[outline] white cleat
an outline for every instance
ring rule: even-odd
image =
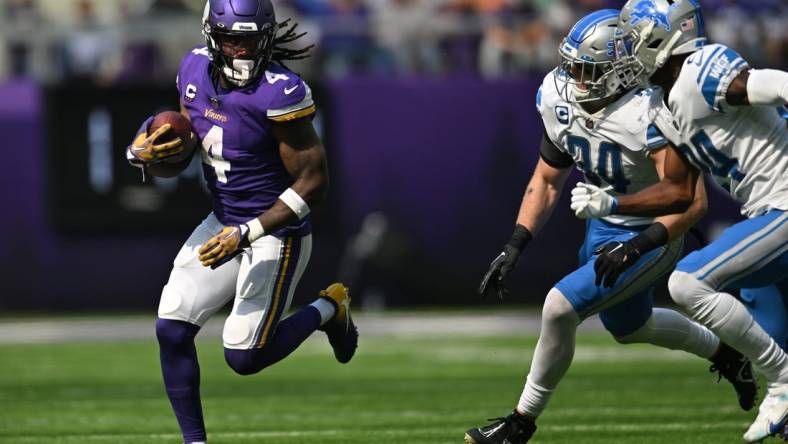
[[[776,435],[782,432],[788,421],[788,383],[770,383],[767,387],[767,391],[763,401],[760,406],[758,416],[743,436],[744,440],[751,443],[760,442],[768,437]]]

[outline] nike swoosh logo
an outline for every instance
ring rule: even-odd
[[[290,94],[301,85],[299,83],[291,88],[285,88],[284,91],[285,95],[289,95]]]
[[[493,435],[505,425],[505,424],[502,423],[493,429],[486,432],[482,432],[482,435],[486,437],[489,437]]]
[[[785,425],[780,423],[774,424],[770,422],[769,425],[769,435],[773,435],[781,431],[785,426]]]

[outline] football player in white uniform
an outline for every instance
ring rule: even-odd
[[[572,207],[579,217],[607,217],[611,215],[657,215],[686,208],[693,195],[692,178],[700,168],[729,190],[732,197],[741,203],[741,211],[748,219],[729,227],[715,242],[681,260],[668,282],[672,297],[692,317],[716,333],[721,339],[746,355],[768,377],[768,390],[756,420],[743,436],[747,442],[757,442],[784,429],[788,415],[788,356],[748,313],[744,305],[726,291],[743,288],[756,288],[785,281],[788,273],[788,128],[781,112],[788,99],[788,73],[769,69],[754,69],[732,49],[720,44],[707,44],[700,7],[696,0],[630,0],[622,10],[616,42],[616,70],[625,85],[644,84],[649,81],[665,90],[670,112],[657,117],[656,124],[677,147],[680,154],[669,149],[663,180],[657,185],[630,196],[614,196],[600,189],[583,185],[574,190]]]
[[[655,280],[672,270],[681,253],[683,234],[705,213],[705,193],[700,180],[691,209],[686,213],[660,217],[610,217],[588,223],[585,242],[580,251],[581,266],[560,281],[547,294],[543,308],[541,332],[526,383],[516,408],[511,414],[488,425],[469,429],[465,437],[466,442],[477,444],[518,444],[527,442],[536,430],[535,422],[572,361],[577,326],[587,317],[598,313],[606,329],[621,343],[648,343],[689,352],[712,361],[712,367],[733,384],[742,408],[746,410],[753,406],[757,388],[751,374],[750,363],[705,328],[673,310],[652,307],[652,290]],[[516,264],[520,252],[550,216],[573,165],[583,172],[589,182],[607,187],[621,193],[645,188],[660,181],[662,159],[667,141],[650,121],[648,111],[661,101],[661,89],[634,89],[628,92],[618,87],[618,80],[612,70],[614,32],[620,11],[607,9],[590,14],[576,24],[560,47],[563,62],[560,67],[547,75],[535,99],[546,129],[537,166],[525,192],[512,239],[492,264],[480,287],[480,293],[502,295],[506,276]],[[635,264],[622,273],[596,273],[614,265],[625,253]],[[597,255],[602,251],[609,253],[600,261]]]

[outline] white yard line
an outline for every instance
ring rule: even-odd
[[[431,336],[495,336],[500,335],[521,336],[532,336],[539,333],[539,315],[532,312],[513,311],[490,312],[486,311],[477,313],[445,314],[427,312],[363,313],[353,317],[364,336],[408,337]],[[67,318],[46,318],[27,320],[0,320],[0,344],[22,344],[76,342],[106,342],[125,340],[155,339],[155,318],[125,317],[106,317]],[[216,316],[203,327],[200,337],[211,339],[221,338],[224,316]],[[581,326],[581,330],[598,331],[604,330],[597,317],[592,317]]]
[[[713,422],[707,423],[695,422],[637,423],[629,422],[625,424],[592,424],[540,425],[539,429],[541,433],[609,432],[659,432],[667,430],[695,432],[708,429],[738,431],[744,430],[747,426],[746,422]],[[348,432],[344,430],[321,429],[323,430],[291,431],[228,432],[211,432],[211,438],[224,440],[235,439],[271,438],[282,437],[321,437]],[[144,433],[134,434],[90,434],[86,435],[72,434],[61,435],[56,438],[61,442],[77,442],[131,440],[135,439],[150,442],[165,441],[170,442],[180,439],[180,435],[174,434],[148,434]],[[440,433],[446,433],[446,428],[422,427],[408,427],[405,428],[369,429],[370,433],[388,436],[410,436],[425,433],[435,434]],[[12,437],[13,443],[39,442],[50,435],[43,436],[29,435]],[[356,429],[355,432],[364,432],[364,429]],[[7,438],[0,438],[1,443]]]

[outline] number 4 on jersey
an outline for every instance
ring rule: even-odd
[[[202,144],[203,151],[202,152],[203,162],[213,167],[218,181],[222,183],[227,183],[226,172],[230,170],[230,163],[222,157],[223,143],[223,128],[214,124],[203,139]]]

